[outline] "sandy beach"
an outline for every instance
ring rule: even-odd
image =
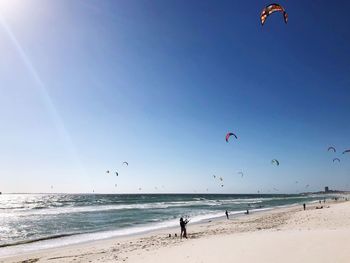
[[[178,229],[169,229],[131,237],[111,239],[52,249],[1,259],[0,262],[150,262],[270,262],[350,262],[350,252],[348,248],[350,241],[350,202],[343,202],[333,203],[327,202],[326,205],[322,203],[323,209],[315,209],[321,204],[308,205],[306,212],[300,207],[281,208],[237,217],[233,217],[229,220],[223,219],[188,226],[189,238],[181,240],[174,236],[175,232],[179,236]]]

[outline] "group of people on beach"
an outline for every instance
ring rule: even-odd
[[[316,206],[315,209],[322,209],[325,207],[323,206]],[[306,209],[306,205],[304,202],[303,207],[304,212]],[[324,205],[326,202],[326,198],[324,198],[323,201]],[[322,204],[322,200],[317,201],[320,203],[318,204]],[[335,197],[336,199],[333,198],[333,200],[337,200],[339,198]],[[329,208],[329,206],[326,206],[326,208]]]
[[[187,239],[187,233],[186,226],[189,221],[190,220],[186,219],[184,220],[181,216],[180,220],[180,224],[181,230],[180,238],[182,239],[183,237]],[[228,210],[225,210],[225,215],[228,220],[229,218],[229,214]],[[306,204],[304,203],[303,203],[303,209],[305,212],[306,208]],[[248,215],[249,213],[249,209],[247,209],[245,213],[246,214]],[[326,200],[326,199],[324,199],[323,201],[325,204]],[[316,207],[316,209],[319,209],[319,207]],[[319,202],[321,203],[321,199]],[[323,208],[322,206],[321,208]]]
[[[180,236],[181,240],[182,238],[186,238],[187,240],[187,231],[186,226],[189,222],[191,220],[185,219],[184,220],[182,216],[179,221],[180,221],[180,225],[181,231]],[[227,219],[229,219],[229,213],[227,209],[225,212],[225,214]],[[249,214],[249,210],[247,208],[247,212],[246,210],[245,214]]]

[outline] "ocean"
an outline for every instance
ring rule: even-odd
[[[188,218],[193,223],[204,221],[224,216],[225,209],[229,211],[232,216],[242,214],[248,209],[252,212],[272,209],[276,207],[293,205],[323,199],[322,195],[269,195],[247,194],[109,194],[1,194],[0,199],[0,256],[4,256],[36,250],[120,236],[131,235],[169,227],[178,227],[180,217]]]

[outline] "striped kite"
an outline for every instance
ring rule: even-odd
[[[261,22],[261,23],[263,26],[266,20],[269,15],[275,12],[282,12],[285,23],[287,23],[288,19],[288,15],[285,10],[281,5],[274,3],[265,7],[262,11],[260,16]]]

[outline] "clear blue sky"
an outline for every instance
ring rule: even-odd
[[[282,192],[305,191],[305,184],[311,184],[309,190],[320,190],[325,184],[333,188],[350,189],[350,156],[341,155],[341,151],[350,147],[350,30],[348,16],[350,4],[347,0],[331,6],[329,1],[281,1],[289,15],[289,22],[285,26],[281,14],[272,14],[262,28],[259,19],[260,10],[269,2],[259,1],[163,1],[135,0],[127,1],[69,0],[30,0],[26,1],[2,0],[0,6],[0,192],[90,192],[111,193],[138,192],[140,186],[143,192],[206,192],[230,193],[265,192],[277,188]],[[227,144],[224,137],[228,131],[236,132],[238,139]],[[213,174],[224,177],[225,188],[218,187],[219,183],[212,178]],[[327,147],[333,144],[338,150],[337,154],[327,153]],[[119,172],[119,177],[104,174],[107,169]],[[277,168],[269,162],[276,157],[282,164]],[[341,158],[341,164],[332,164],[333,157]],[[129,167],[121,166],[124,160],[129,162]],[[244,171],[244,179],[240,178],[238,171]]]

